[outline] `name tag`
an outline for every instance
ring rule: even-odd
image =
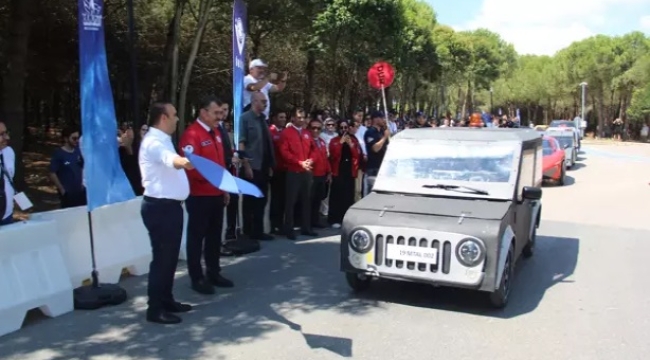
[[[206,141],[201,142],[201,146],[203,146],[204,147],[212,144],[212,141],[208,140]]]

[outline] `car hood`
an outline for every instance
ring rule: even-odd
[[[463,215],[467,218],[471,218],[493,220],[499,220],[503,218],[510,208],[512,201],[477,199],[422,196],[376,193],[374,192],[369,194],[351,207],[351,209],[360,210],[365,210],[418,214],[456,217]],[[454,192],[449,192],[450,197],[454,195]]]

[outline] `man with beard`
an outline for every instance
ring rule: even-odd
[[[79,131],[75,128],[67,128],[62,131],[64,143],[61,147],[57,148],[52,156],[49,169],[50,173],[50,178],[57,188],[60,198],[62,208],[66,208],[86,205],[87,201],[85,188],[83,182],[83,166],[84,162],[79,145],[80,136]]]

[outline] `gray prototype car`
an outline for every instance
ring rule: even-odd
[[[345,215],[341,230],[341,267],[351,288],[357,292],[367,289],[373,279],[380,278],[473,289],[486,293],[491,304],[498,308],[505,307],[508,301],[516,262],[521,256],[533,256],[536,234],[541,219],[542,139],[535,130],[510,129],[432,128],[402,131],[392,138],[371,193],[352,206]]]

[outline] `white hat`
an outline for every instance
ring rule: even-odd
[[[251,61],[249,65],[249,69],[251,69],[255,67],[268,67],[267,64],[260,59],[255,59]]]

